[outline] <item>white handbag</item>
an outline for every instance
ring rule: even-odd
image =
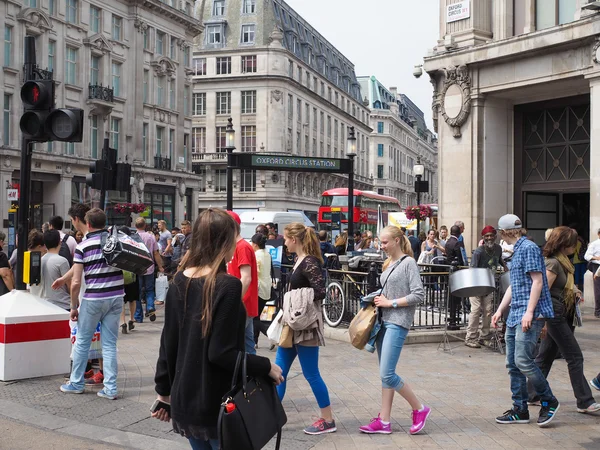
[[[280,339],[283,329],[282,316],[283,318],[283,310],[279,310],[279,311],[273,320],[267,331],[267,336],[270,340],[274,342],[279,343]]]

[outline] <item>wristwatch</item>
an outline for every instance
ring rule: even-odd
[[[392,306],[393,308],[397,308],[398,306],[397,300],[395,299],[393,300],[392,301]]]

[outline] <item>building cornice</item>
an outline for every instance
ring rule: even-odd
[[[204,27],[201,22],[193,17],[188,15],[181,11],[164,3],[159,0],[129,0],[128,3],[134,5],[138,5],[155,13],[161,16],[172,20],[176,23],[180,24],[185,28],[187,32],[194,36],[201,34],[204,29]]]

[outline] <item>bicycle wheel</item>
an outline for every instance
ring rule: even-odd
[[[328,325],[332,327],[337,327],[341,322],[344,314],[345,306],[345,296],[341,284],[334,281],[328,284],[325,298],[323,305],[324,318]]]

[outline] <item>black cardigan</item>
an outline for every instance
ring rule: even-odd
[[[204,278],[191,280],[180,272],[176,275],[167,295],[165,305],[165,319],[155,377],[156,391],[161,396],[171,395],[171,413],[174,429],[188,437],[217,439],[216,428],[219,410],[223,395],[229,392],[238,352],[244,349],[244,337],[246,314],[242,301],[240,279],[225,274],[219,275],[215,286],[213,318],[209,335],[203,339],[201,319],[203,301],[202,294]],[[271,366],[268,358],[248,354],[247,365],[249,375],[268,376]],[[184,306],[185,297],[188,303]]]

